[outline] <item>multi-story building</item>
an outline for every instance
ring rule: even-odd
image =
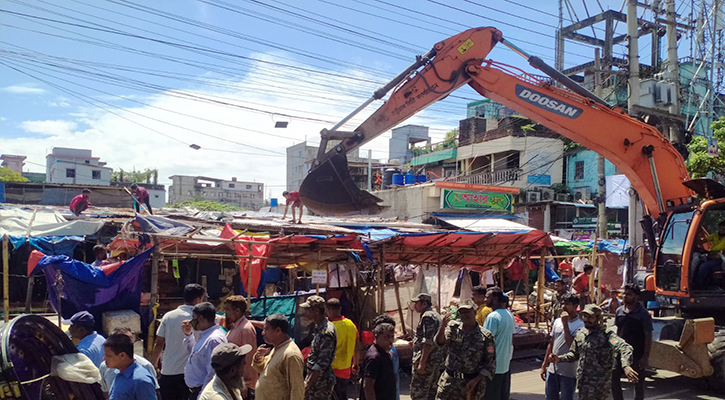
[[[112,168],[106,167],[106,162],[101,162],[99,157],[94,157],[91,150],[70,148],[54,147],[51,153],[46,156],[46,183],[71,184],[103,186],[110,186]]]
[[[298,190],[303,181],[307,175],[318,152],[318,147],[310,146],[305,142],[301,142],[287,148],[286,173],[286,191]],[[353,179],[359,188],[363,189],[367,188],[368,172],[368,161],[373,165],[377,166],[380,163],[378,159],[368,160],[367,157],[362,157],[354,152],[347,155],[350,172]]]
[[[415,125],[410,124],[404,126],[392,129],[389,141],[389,162],[395,164],[403,165],[411,161],[415,155],[411,147],[413,144],[425,141],[430,146],[431,140],[429,133],[429,128],[425,126]]]
[[[259,182],[238,181],[236,177],[233,177],[229,180],[200,176],[194,176],[174,175],[168,178],[172,180],[172,184],[169,188],[169,204],[176,204],[191,200],[206,200],[241,207],[252,210],[258,210],[264,203],[264,184]]]
[[[26,156],[16,155],[2,154],[0,157],[0,162],[1,160],[0,166],[10,169],[12,171],[17,172],[22,174],[23,170],[24,162],[27,157]]]

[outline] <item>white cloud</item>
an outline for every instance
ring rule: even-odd
[[[17,85],[13,85],[2,88],[0,90],[6,92],[14,94],[41,94],[46,93],[44,89],[36,87],[35,85],[29,84],[21,84]]]
[[[74,121],[54,120],[45,120],[43,121],[23,121],[20,125],[23,130],[30,133],[34,133],[55,136],[65,136],[69,135],[76,129],[77,125]]]
[[[48,103],[49,106],[54,107],[67,108],[71,106],[69,99],[65,97],[61,96]]]
[[[257,65],[247,76],[237,79],[204,76],[216,83],[195,90],[181,89],[148,97],[126,97],[125,107],[111,112],[86,106],[69,108],[65,116],[69,120],[26,121],[21,126],[28,132],[46,134],[50,137],[31,135],[20,138],[0,141],[0,145],[5,151],[28,156],[29,161],[44,165],[46,152],[55,146],[87,148],[114,170],[155,168],[159,170],[159,183],[170,185],[170,175],[195,175],[262,182],[266,185],[265,196],[280,197],[286,183],[286,147],[307,140],[309,145],[318,145],[320,129],[329,128],[365,100],[379,85],[365,84],[336,77],[327,77],[305,72],[292,73],[283,80],[266,65]],[[387,159],[388,133],[363,146],[373,149],[373,158]],[[292,117],[288,129],[274,129],[274,121],[286,117],[272,117],[270,112],[323,120],[323,122]],[[340,129],[351,131],[383,103],[377,102]],[[448,125],[414,117],[405,123],[419,123],[443,130],[457,126],[457,122]],[[239,107],[176,97],[184,93],[216,99]],[[442,139],[442,132],[430,132],[435,141]],[[200,145],[202,150],[192,150],[188,144]],[[270,114],[257,112],[247,108],[268,110]],[[78,122],[88,129],[76,130]],[[149,105],[133,103],[130,99],[144,102]],[[460,117],[465,117],[465,109],[461,109]],[[31,170],[42,170],[41,166],[34,166]],[[170,139],[153,130],[175,138]],[[368,75],[367,79],[380,80]],[[345,75],[346,71],[333,71]]]

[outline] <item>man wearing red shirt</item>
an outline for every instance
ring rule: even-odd
[[[131,186],[131,190],[132,194],[135,199],[134,203],[134,207],[137,213],[140,212],[140,204],[143,203],[146,205],[149,214],[153,214],[149,201],[150,196],[148,190],[142,187],[141,187],[134,183]]]
[[[284,214],[282,219],[286,219],[287,212],[290,206],[292,207],[292,222],[301,223],[301,219],[303,212],[300,196],[298,191],[284,191],[282,195],[286,200],[286,205]],[[299,208],[299,219],[296,218],[295,208]]]
[[[562,278],[567,284],[570,282],[572,273],[572,265],[570,264],[568,259],[563,259],[559,265],[559,271],[558,271]]]
[[[89,198],[90,193],[91,193],[90,189],[83,189],[82,194],[75,196],[72,200],[69,206],[70,211],[72,211],[76,216],[80,216],[80,214],[90,206],[91,206]]]
[[[522,294],[525,290],[525,285],[524,281],[525,278],[524,266],[519,257],[515,257],[510,263],[507,268],[508,272],[508,276],[511,281],[510,284],[512,289],[518,294]]]
[[[589,287],[590,275],[593,270],[593,266],[588,264],[584,266],[584,272],[576,277],[573,282],[572,286],[576,293],[579,294],[582,306],[589,303]]]

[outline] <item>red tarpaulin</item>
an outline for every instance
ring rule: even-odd
[[[267,260],[263,259],[253,259],[251,271],[251,288],[248,288],[249,282],[249,259],[239,258],[239,269],[242,286],[253,297],[259,297],[259,284],[261,277],[261,270],[266,268]],[[226,224],[220,236],[223,239],[230,239],[236,237],[237,240],[244,241],[250,241],[266,243],[270,241],[269,238],[250,236],[241,236],[237,237],[237,232],[233,230],[230,224]],[[252,244],[252,256],[257,257],[269,257],[272,246],[266,244],[262,245]],[[249,244],[234,243],[234,248],[237,256],[248,257],[249,253]]]

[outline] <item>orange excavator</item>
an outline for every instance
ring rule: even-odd
[[[468,30],[437,43],[427,52],[331,129],[322,131],[319,152],[308,175],[299,189],[303,204],[319,215],[373,214],[381,210],[381,199],[357,188],[349,173],[346,155],[425,108],[467,84],[479,93],[604,156],[626,175],[641,199],[646,212],[642,223],[653,258],[655,291],[659,302],[676,308],[688,316],[703,317],[681,325],[682,336],[678,344],[659,341],[666,356],[661,367],[692,377],[712,375],[710,360],[702,360],[702,348],[707,357],[707,344],[718,343],[713,351],[719,358],[719,371],[725,370],[725,335],[715,338],[714,318],[721,325],[725,319],[725,296],[721,264],[712,261],[716,253],[710,251],[707,237],[717,232],[719,221],[725,221],[725,187],[709,179],[690,180],[682,155],[658,130],[629,116],[621,109],[611,106],[535,56],[531,56],[505,39],[499,30],[489,27]],[[517,68],[486,59],[496,44],[503,44],[528,60],[530,65],[552,78],[542,79],[525,73]],[[374,101],[381,99],[392,90],[388,100],[352,132],[338,131],[340,127]],[[554,81],[566,88],[556,87]]]

